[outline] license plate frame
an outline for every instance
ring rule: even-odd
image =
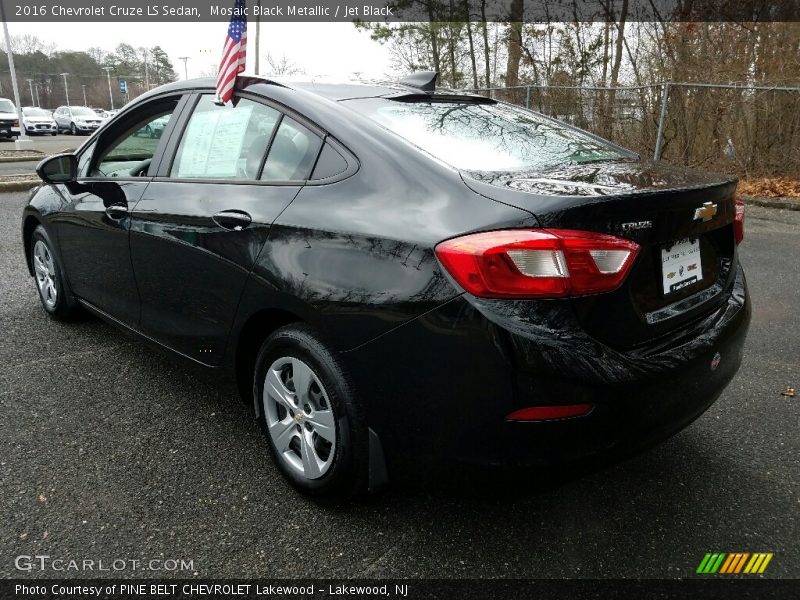
[[[671,297],[676,295],[681,291],[703,281],[703,275],[701,251],[699,238],[685,238],[661,247],[661,274],[662,292],[665,297]]]

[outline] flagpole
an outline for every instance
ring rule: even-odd
[[[255,74],[258,75],[260,74],[260,16],[261,0],[257,0],[257,5],[258,9],[256,17],[256,29],[255,52]]]
[[[247,19],[246,0],[235,0],[227,35],[224,46],[220,65],[218,69],[216,85],[217,103],[222,104],[233,99],[234,93],[237,87],[238,76],[245,70],[246,64],[247,34]]]

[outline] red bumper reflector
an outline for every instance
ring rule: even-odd
[[[587,403],[585,404],[529,407],[517,410],[506,416],[506,420],[513,421],[540,421],[560,419],[582,416],[588,414],[595,405]]]

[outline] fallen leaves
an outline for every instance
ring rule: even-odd
[[[739,181],[737,191],[741,194],[749,196],[767,198],[795,198],[800,200],[800,179],[785,176],[783,177],[769,177],[750,179],[744,179]]]

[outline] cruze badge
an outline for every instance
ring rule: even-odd
[[[640,221],[636,222],[622,223],[621,227],[622,231],[629,231],[647,229],[652,227],[653,223],[649,221]]]
[[[701,220],[704,222],[711,220],[717,213],[718,209],[717,205],[710,202],[706,202],[701,207],[696,209],[694,213],[694,220]]]

